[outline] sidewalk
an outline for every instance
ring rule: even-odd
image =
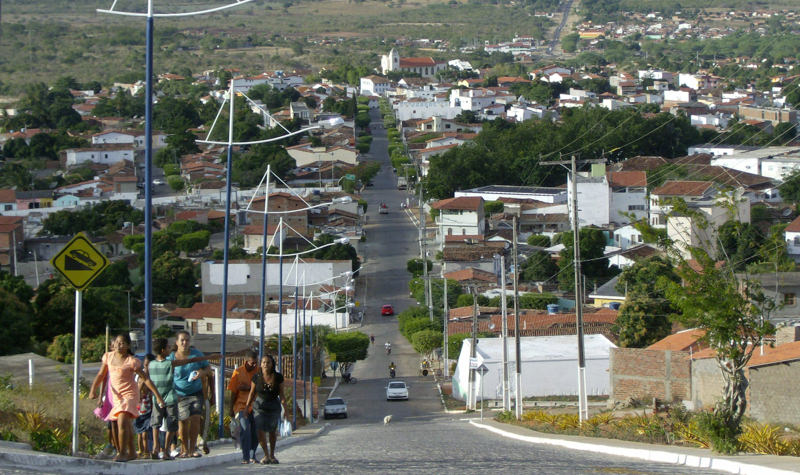
[[[57,455],[34,451],[25,444],[0,442],[0,472],[12,469],[36,472],[67,474],[83,474],[87,473],[106,474],[131,474],[154,475],[190,471],[203,467],[236,462],[242,458],[240,449],[234,447],[230,438],[216,443],[210,442],[211,453],[200,458],[180,459],[169,461],[137,460],[125,463],[117,463],[105,460]],[[278,449],[300,442],[324,433],[329,425],[317,422],[297,429],[290,438],[282,438],[277,441]]]
[[[692,468],[708,468],[728,473],[762,475],[787,475],[800,473],[800,458],[788,456],[752,455],[725,456],[715,454],[707,449],[668,446],[601,438],[542,433],[519,426],[502,423],[487,418],[482,421],[474,420],[468,421],[474,426],[502,436],[534,444],[545,444],[575,450],[621,456],[654,462],[674,464]]]

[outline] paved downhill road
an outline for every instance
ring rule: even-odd
[[[225,466],[214,467],[198,473],[245,472],[259,472],[274,470],[284,473],[411,473],[516,474],[525,473],[558,474],[710,474],[719,472],[698,470],[667,464],[655,464],[599,454],[589,454],[541,445],[533,445],[500,437],[475,427],[455,416],[424,416],[419,418],[394,421],[385,426],[382,422],[333,426],[325,435],[292,445],[275,454],[280,461],[280,467],[266,467],[258,465],[243,466],[236,463]],[[392,404],[415,404],[411,401]]]
[[[380,305],[391,303],[397,313],[414,304],[408,297],[406,260],[418,255],[418,233],[398,204],[408,195],[396,189],[396,181],[386,151],[386,134],[380,125],[379,114],[372,110],[374,137],[370,153],[383,167],[363,196],[369,202],[366,246],[363,252],[365,259],[360,294],[361,308],[364,312],[363,332],[376,335],[376,343],[370,347],[368,358],[356,364],[352,374],[358,378],[358,384],[340,385],[336,393],[348,402],[348,418],[330,421],[326,433],[278,450],[279,468],[235,463],[209,467],[199,473],[279,471],[283,473],[458,473],[577,473],[630,474],[717,473],[691,470],[667,464],[654,464],[598,454],[588,454],[540,445],[533,445],[501,437],[475,427],[461,419],[462,415],[447,415],[442,412],[439,395],[431,376],[421,377],[418,372],[420,358],[397,330],[396,318],[380,316]],[[409,383],[409,401],[386,401],[385,394],[390,360],[397,364],[397,378]],[[389,215],[380,215],[376,212],[381,201],[389,204]],[[392,341],[392,354],[387,356],[382,345],[387,339]],[[393,415],[387,426],[383,422],[386,415]]]

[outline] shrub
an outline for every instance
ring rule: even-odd
[[[729,426],[725,422],[726,418],[722,414],[710,412],[705,412],[698,415],[697,420],[700,429],[711,442],[711,446],[713,451],[724,454],[734,454],[739,451],[739,443],[737,439],[739,432],[738,428]]]
[[[558,303],[558,297],[549,293],[524,293],[519,296],[519,307],[525,309],[546,309],[548,304],[553,304]]]
[[[413,335],[418,332],[424,330],[431,330],[435,329],[433,324],[428,317],[418,317],[407,321],[400,330],[403,335],[411,342]]]
[[[540,247],[550,247],[551,243],[551,239],[547,236],[543,235],[532,235],[528,237],[527,242],[528,245]]]
[[[74,338],[72,334],[63,334],[55,337],[52,342],[47,348],[47,357],[65,363],[73,363],[73,357]],[[93,362],[100,361],[105,350],[105,339],[102,335],[94,338],[90,338],[86,337],[81,339],[81,357],[84,362]]]
[[[789,443],[781,438],[781,428],[766,424],[747,424],[738,439],[741,448],[746,452],[769,455],[786,455],[789,450]]]
[[[430,354],[434,350],[441,347],[443,343],[443,335],[441,331],[430,329],[425,329],[412,334],[411,341],[413,347],[416,352],[425,355]]]

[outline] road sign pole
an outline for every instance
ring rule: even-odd
[[[79,413],[79,387],[81,359],[81,337],[82,291],[76,289],[75,294],[75,319],[74,342],[74,357],[73,386],[73,409],[72,432],[72,455],[75,456],[78,451]]]

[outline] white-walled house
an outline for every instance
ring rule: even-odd
[[[632,225],[627,225],[617,229],[613,233],[613,238],[615,243],[620,249],[624,250],[643,243],[643,234]]]
[[[730,204],[721,202],[717,197],[702,201],[695,201],[688,203],[689,208],[700,212],[709,225],[702,227],[689,216],[669,216],[666,226],[668,238],[674,243],[684,259],[691,259],[689,247],[697,247],[705,249],[712,257],[716,256],[718,246],[717,229],[728,220],[734,219],[742,223],[750,223],[750,201],[742,197],[740,188],[733,196],[735,216],[731,216]]]
[[[604,227],[609,224],[610,210],[610,189],[607,180],[605,176],[585,176],[578,174],[576,186],[578,195],[578,221],[581,226],[593,226]],[[572,178],[568,174],[567,188],[568,198],[567,202],[569,215],[572,216],[573,201],[572,186]]]
[[[716,156],[711,160],[710,165],[721,166],[782,181],[788,175],[800,168],[800,147],[777,146],[751,149],[737,150],[728,155]]]
[[[631,215],[637,220],[647,217],[647,177],[645,172],[641,171],[621,171],[619,172],[608,172],[607,177],[608,185],[611,190],[611,203],[609,207],[610,216],[609,217],[610,222],[620,224],[625,224],[631,222]]]
[[[411,99],[400,101],[394,105],[396,117],[399,121],[405,121],[411,119],[426,119],[432,117],[440,117],[446,119],[452,119],[459,115],[462,111],[462,107],[453,107],[450,102],[444,100],[419,98],[411,98]]]
[[[658,228],[666,228],[667,222],[667,218],[672,209],[672,205],[668,201],[675,199],[682,199],[688,203],[695,202],[704,202],[710,200],[717,194],[717,190],[713,183],[706,181],[669,181],[651,191],[650,196],[649,222],[651,226]]]
[[[493,106],[498,103],[501,98],[504,102],[508,102],[509,98],[513,101],[514,97],[513,94],[498,92],[496,90],[488,88],[477,88],[475,89],[452,89],[450,92],[449,103],[451,108],[460,108],[461,110],[480,111],[488,107]]]
[[[105,147],[79,148],[63,150],[63,156],[65,167],[74,167],[89,162],[101,164],[114,164],[126,160],[134,163],[135,153],[134,148],[129,146],[109,146]]]
[[[323,163],[339,162],[357,166],[358,160],[358,151],[354,148],[347,146],[319,147],[315,147],[308,143],[290,147],[286,147],[286,151],[295,160],[297,168],[312,165],[317,165]]]
[[[375,75],[371,75],[360,78],[360,94],[364,96],[370,96],[374,95],[383,96],[387,90],[391,87],[391,83],[387,78]]]
[[[144,131],[126,131],[108,130],[92,135],[92,145],[131,145],[137,149],[144,149],[146,137]],[[158,149],[166,147],[166,142],[167,134],[157,131],[153,131],[152,136],[152,143],[153,149]]]
[[[466,235],[471,236],[480,235],[484,235],[486,230],[486,224],[484,208],[484,200],[480,197],[457,197],[437,201],[431,205],[431,208],[439,210],[439,215],[436,219],[437,233],[437,240],[443,245],[445,236],[456,235]]]
[[[797,262],[800,262],[800,216],[796,218],[786,227],[784,232],[788,255]]]

